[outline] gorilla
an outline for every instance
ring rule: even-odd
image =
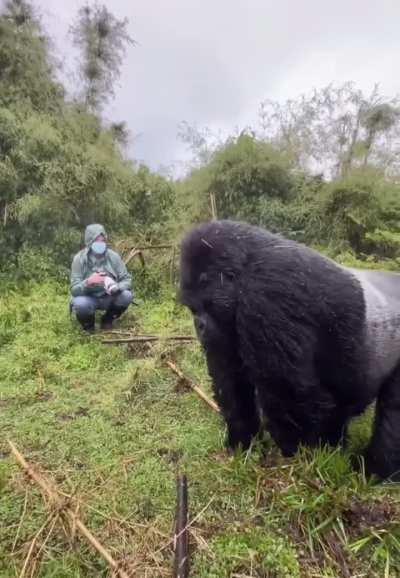
[[[321,444],[337,445],[346,442],[346,427],[352,417],[360,414],[376,399],[373,434],[365,454],[367,473],[400,481],[400,274],[344,267],[302,244],[249,224],[227,220],[197,224],[181,241],[179,301],[192,312],[197,336],[205,354],[215,397],[227,426],[227,447],[247,449],[253,438],[266,428],[284,456],[294,456],[300,444],[311,447]]]

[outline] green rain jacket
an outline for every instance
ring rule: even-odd
[[[85,248],[75,255],[71,266],[70,285],[70,291],[72,296],[89,295],[100,297],[106,294],[104,287],[100,286],[88,287],[84,287],[84,282],[93,272],[104,272],[109,276],[113,277],[117,283],[120,291],[127,290],[131,290],[132,281],[131,276],[128,272],[124,263],[118,253],[108,248],[105,253],[100,259],[95,256],[90,249],[91,245],[97,237],[101,234],[106,238],[106,233],[104,227],[99,224],[87,225],[85,232]]]

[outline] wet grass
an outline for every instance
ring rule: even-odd
[[[73,494],[80,502],[80,516],[116,559],[123,560],[140,578],[170,576],[173,556],[171,541],[175,508],[175,479],[178,472],[187,473],[189,485],[191,576],[204,578],[285,577],[400,577],[399,491],[396,485],[372,483],[350,467],[350,455],[337,450],[300,451],[294,459],[283,459],[271,442],[266,456],[256,444],[248,452],[229,455],[224,451],[224,427],[222,421],[196,395],[177,386],[177,379],[164,362],[172,358],[186,374],[211,392],[204,360],[198,343],[109,346],[100,343],[100,336],[86,337],[69,317],[66,293],[53,283],[33,287],[29,293],[4,295],[0,302],[0,577],[18,577],[32,540],[49,513],[37,488],[29,484],[8,450],[7,439],[11,439],[17,447],[67,494]],[[72,538],[57,522],[36,563],[36,576],[47,578],[112,576],[107,566],[77,534]],[[142,333],[193,333],[191,318],[168,293],[156,301],[147,301],[131,309],[118,327],[134,327]],[[360,450],[369,438],[371,411],[351,425],[351,452]],[[46,536],[46,530],[38,540],[37,551]],[[26,576],[34,569],[32,558]]]

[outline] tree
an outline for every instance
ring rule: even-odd
[[[62,87],[55,79],[56,64],[50,50],[50,43],[42,28],[39,18],[31,4],[23,0],[10,0],[5,3],[0,11],[0,105],[10,105],[15,107],[28,106],[41,111],[58,109],[64,92]]]
[[[246,220],[253,223],[262,224],[275,229],[280,228],[288,215],[290,204],[295,198],[298,175],[296,169],[288,156],[274,148],[271,144],[260,141],[251,134],[244,131],[238,136],[228,138],[223,145],[218,146],[211,155],[209,162],[192,171],[177,188],[177,200],[180,210],[175,211],[174,219],[179,219],[177,213],[183,214],[188,221],[206,219],[210,217],[210,193],[215,194],[218,218],[233,218]],[[178,220],[178,229],[182,225]],[[204,142],[200,139],[200,145]]]
[[[127,31],[128,19],[118,20],[108,11],[106,7],[95,4],[91,7],[87,4],[79,10],[77,20],[71,28],[74,43],[81,51],[80,73],[83,83],[84,100],[90,109],[97,110],[110,98],[114,96],[114,85],[120,74],[120,69],[127,44],[135,44],[134,40],[130,37]]]
[[[383,168],[387,171],[399,171],[400,135],[400,113],[398,97],[388,100],[380,96],[377,84],[369,95],[364,95],[361,90],[356,90],[353,83],[349,82],[336,88],[331,84],[319,90],[314,89],[310,96],[303,95],[297,100],[291,99],[282,104],[271,100],[266,100],[261,103],[259,112],[261,132],[260,137],[270,142],[293,155],[297,163],[305,169],[322,170],[329,178],[346,177],[354,167],[374,164]]]

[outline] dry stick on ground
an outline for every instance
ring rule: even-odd
[[[202,389],[194,383],[182,373],[180,369],[171,361],[167,361],[167,364],[173,372],[177,375],[195,391],[212,409],[218,413],[220,413],[220,409],[218,405],[206,395]]]
[[[15,550],[18,540],[23,523],[25,516],[27,508],[28,496],[28,489],[26,489],[24,503],[22,514],[20,520],[12,548],[12,553]]]
[[[177,497],[176,518],[174,540],[175,559],[174,562],[174,578],[187,578],[188,574],[188,540],[187,525],[188,507],[187,484],[187,479],[186,475],[180,475],[177,479]]]
[[[32,480],[36,482],[56,507],[60,515],[64,515],[67,519],[86,539],[97,551],[117,574],[122,578],[130,578],[128,574],[121,568],[119,563],[115,561],[111,555],[100,543],[81,521],[75,513],[69,506],[64,504],[64,502],[60,497],[56,488],[52,487],[52,485],[34,470],[27,462],[24,457],[17,449],[11,441],[7,441],[15,458],[19,464],[26,472]]]
[[[178,336],[157,336],[151,335],[147,336],[143,335],[139,336],[134,336],[121,338],[111,339],[102,339],[101,342],[109,344],[114,343],[123,343],[140,342],[161,341],[165,340],[166,341],[191,341],[196,339],[192,336],[176,335]]]
[[[52,512],[47,518],[38,531],[31,542],[30,546],[21,571],[19,578],[24,578],[30,561],[32,557],[35,547],[40,535],[45,529],[49,523],[54,517],[54,515]]]
[[[50,528],[45,538],[42,542],[38,550],[34,553],[33,560],[30,573],[31,577],[32,578],[35,576],[36,568],[40,561],[41,555],[54,530],[54,529],[59,517],[59,514],[50,516]],[[38,533],[34,539],[34,540],[38,539]]]

